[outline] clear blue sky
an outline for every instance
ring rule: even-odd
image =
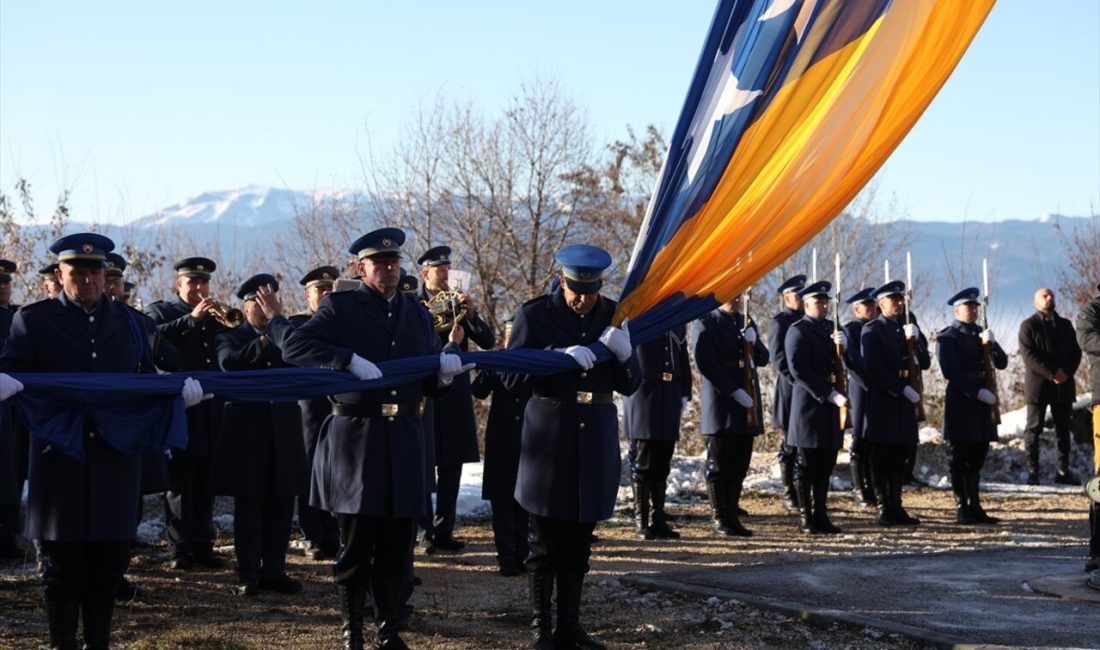
[[[358,185],[368,130],[377,156],[389,151],[416,106],[437,96],[470,97],[490,113],[504,105],[521,81],[539,74],[555,78],[576,103],[588,111],[595,143],[623,136],[625,126],[652,123],[671,131],[714,8],[713,1],[561,1],[537,4],[517,1],[418,2],[101,2],[0,0],[0,183],[9,191],[18,174],[32,181],[40,210],[47,213],[60,183],[73,188],[74,215],[80,219],[127,221],[205,191],[257,184],[304,188]],[[1001,0],[947,85],[880,174],[880,189],[897,197],[900,216],[928,220],[1033,218],[1049,211],[1082,216],[1100,209],[1100,3],[1096,0]]]

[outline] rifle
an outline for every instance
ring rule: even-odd
[[[910,386],[922,397],[914,406],[916,421],[920,422],[926,419],[925,411],[923,403],[923,380],[922,373],[917,356],[917,339],[906,337],[906,346],[907,374]],[[912,299],[912,282],[911,255],[907,250],[906,257],[906,267],[907,277],[905,293],[905,312],[906,324],[913,324],[910,310],[910,303]]]
[[[993,363],[993,357],[992,342],[983,344],[982,381],[984,387],[998,397],[998,401],[990,407],[990,414],[993,425],[1000,425],[1001,419],[995,367]],[[983,273],[982,318],[984,330],[989,330],[988,319],[989,285],[987,259],[983,258]]]
[[[749,429],[754,429],[760,427],[760,423],[756,403],[759,399],[760,394],[759,387],[759,380],[754,361],[754,350],[755,344],[742,340],[742,384],[755,403],[752,408],[746,409],[746,424]],[[751,324],[749,316],[749,307],[751,299],[751,287],[746,289],[742,296],[743,327],[742,335],[748,330]]]
[[[848,396],[848,385],[845,365],[843,359],[843,349],[839,344],[835,344],[833,379],[832,383],[835,390],[842,395]],[[839,252],[835,257],[834,311],[834,335],[839,331],[839,311],[841,276],[841,265]],[[852,426],[849,407],[839,407],[839,424],[842,431]]]

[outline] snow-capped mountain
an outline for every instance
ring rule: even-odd
[[[250,186],[240,189],[205,192],[130,223],[135,228],[189,227],[216,224],[224,228],[269,226],[291,220],[297,211],[308,210],[319,200],[340,200],[350,197],[349,193],[341,190],[307,192],[303,191],[259,186]]]

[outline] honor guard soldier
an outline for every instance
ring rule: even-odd
[[[132,282],[128,281],[124,281],[122,294],[116,300],[123,303],[123,304],[130,305],[132,298],[133,291],[136,285]]]
[[[863,437],[871,444],[871,466],[879,512],[878,523],[884,526],[920,524],[919,519],[909,515],[902,506],[902,485],[907,472],[906,459],[909,447],[919,444],[915,406],[922,396],[909,384],[906,339],[914,339],[918,366],[921,371],[929,369],[931,361],[926,339],[915,324],[904,324],[905,283],[892,280],[873,292],[881,315],[863,325],[860,350],[870,387]]]
[[[727,536],[751,536],[752,532],[744,527],[740,520],[740,500],[744,479],[750,466],[754,439],[763,432],[763,415],[758,382],[746,385],[745,358],[746,345],[752,347],[750,374],[769,363],[769,352],[760,339],[754,322],[745,323],[740,296],[736,296],[697,322],[694,331],[693,354],[702,379],[700,433],[705,436],[707,453],[706,478],[715,532]]]
[[[997,395],[983,386],[983,345],[992,345],[992,362],[995,368],[1003,370],[1007,365],[1007,355],[995,340],[993,332],[977,325],[980,291],[976,288],[967,288],[954,295],[947,303],[954,308],[954,322],[937,334],[937,359],[947,383],[944,412],[943,434],[951,449],[950,469],[952,485],[957,507],[956,522],[962,524],[997,524],[999,519],[989,516],[981,506],[979,491],[980,473],[989,449],[989,443],[997,439],[997,428],[990,408],[998,402]]]
[[[474,414],[469,375],[464,374],[457,377],[452,387],[442,396],[434,400],[431,415],[434,419],[434,458],[436,469],[436,506],[431,531],[425,531],[430,543],[427,550],[459,551],[466,545],[453,537],[457,502],[463,463],[478,462],[477,425]],[[440,292],[451,292],[448,280],[452,251],[448,246],[437,246],[426,251],[418,260],[422,282],[418,290],[419,299],[427,304]],[[460,292],[456,297],[465,313],[458,325],[465,332],[465,339],[457,345],[461,351],[469,350],[469,341],[473,340],[480,348],[487,350],[494,348],[496,338],[490,326],[479,316],[469,296]],[[451,327],[438,333],[441,346],[448,343]]]
[[[6,405],[0,405],[0,559],[16,559],[24,556],[16,541],[16,537],[19,521],[22,488],[26,472],[26,442],[16,423],[17,417],[14,409]],[[0,259],[0,297],[5,305],[10,305],[12,275],[17,269],[16,263]],[[16,310],[0,306],[0,351],[8,335]]]
[[[72,457],[37,436],[31,442],[26,536],[38,544],[51,648],[77,648],[76,632],[79,619],[83,619],[84,648],[108,648],[116,584],[123,571],[137,519],[141,465],[140,454],[125,454],[110,443],[111,437],[130,433],[103,430],[90,410],[81,427],[84,458]],[[26,306],[14,317],[11,333],[0,358],[0,372],[76,372],[115,373],[154,372],[151,353],[129,309],[108,299],[103,293],[105,256],[115,247],[110,239],[91,232],[61,237],[49,247],[59,258],[59,275],[63,290],[57,299],[40,301]],[[188,378],[182,391],[185,406],[195,405],[203,398],[200,385]],[[0,373],[0,399],[5,399],[23,387],[8,375]]]
[[[685,326],[678,326],[651,341],[634,347],[642,375],[642,381],[637,391],[623,400],[624,411],[623,416],[624,430],[630,442],[628,457],[634,491],[636,535],[644,539],[677,539],[681,535],[669,527],[665,510],[667,479],[676,442],[679,438],[682,411],[692,394],[692,381]],[[652,521],[650,521],[650,504],[652,504]]]
[[[38,274],[40,278],[40,285],[45,296],[51,299],[56,298],[61,291],[61,285],[56,276],[56,272],[59,267],[58,263],[51,263],[39,269]]]
[[[429,315],[419,302],[398,291],[403,230],[384,228],[366,234],[350,246],[363,282],[356,290],[331,293],[323,298],[315,314],[291,334],[284,349],[284,359],[293,365],[345,370],[362,380],[379,379],[382,375],[375,362],[428,355],[439,355],[440,368],[437,374],[384,389],[373,389],[334,396],[333,410],[315,452],[311,484],[310,504],[336,515],[340,530],[340,548],[334,564],[334,576],[339,587],[345,648],[363,648],[363,622],[367,588],[372,586],[379,622],[377,648],[406,648],[398,633],[399,590],[414,539],[416,517],[422,514],[424,503],[424,439],[418,405],[424,395],[437,395],[473,365],[462,365],[457,355],[443,354]]]
[[[419,279],[415,276],[402,274],[399,284],[399,290],[404,293],[414,294],[418,291],[420,284]]]
[[[789,511],[798,511],[798,503],[794,482],[794,468],[797,460],[795,451],[788,446],[786,440],[786,433],[788,429],[793,389],[793,378],[789,371],[784,345],[788,328],[803,316],[803,305],[799,293],[805,287],[806,275],[799,274],[789,278],[777,288],[777,292],[781,295],[785,308],[774,316],[768,328],[768,348],[776,374],[772,410],[772,426],[781,432],[780,450],[778,455],[784,492],[784,503]]]
[[[292,402],[261,402],[227,401],[212,472],[212,493],[234,498],[234,546],[237,558],[239,584],[237,590],[239,595],[256,596],[260,588],[290,595],[301,590],[301,583],[287,576],[285,558],[293,517],[294,498],[305,484],[307,470],[299,406]],[[292,328],[282,311],[278,279],[268,274],[260,274],[247,279],[235,293],[244,303],[244,321],[237,328],[220,333],[217,338],[217,355],[221,369],[228,372],[289,367],[282,359],[282,350]]]
[[[13,315],[17,311],[19,306],[12,303],[11,299],[12,293],[12,274],[16,273],[18,267],[16,263],[9,260],[0,259],[0,310],[8,312]]]
[[[869,393],[869,383],[863,364],[861,349],[861,337],[863,326],[878,316],[878,310],[873,295],[875,287],[867,287],[849,297],[846,301],[851,307],[855,317],[842,326],[848,342],[848,355],[852,362],[848,366],[848,380],[851,421],[851,440],[849,465],[853,487],[853,496],[860,505],[875,507],[876,501],[870,467],[870,446],[864,437],[865,420]]]
[[[339,546],[339,534],[335,518],[329,513],[309,505],[308,470],[305,485],[298,498],[298,520],[307,546],[305,552],[307,556],[315,560],[334,558]],[[322,266],[311,270],[302,277],[299,283],[304,289],[308,310],[288,317],[291,324],[295,329],[305,323],[319,307],[321,299],[332,291],[339,272],[335,266]],[[311,467],[324,420],[331,414],[331,403],[326,396],[299,400],[301,412],[307,467]]]
[[[521,387],[514,391],[506,389],[501,373],[482,369],[471,384],[472,395],[479,399],[492,399],[485,431],[485,453],[482,489],[482,498],[490,502],[494,540],[500,573],[507,577],[520,575],[530,550],[528,539],[529,525],[529,513],[516,501],[515,494],[524,411],[530,396],[529,389]],[[504,324],[504,346],[508,345],[513,320],[509,318]]]
[[[1092,424],[1094,457],[1094,479],[1100,476],[1100,283],[1096,294],[1079,310],[1075,323],[1078,345],[1089,358],[1089,379],[1091,391]],[[1086,563],[1084,570],[1094,572],[1100,570],[1100,503],[1094,500],[1090,505],[1090,524],[1089,559]],[[1094,573],[1090,585],[1100,588],[1100,577]]]
[[[795,478],[800,508],[800,531],[812,534],[836,534],[842,531],[830,522],[827,512],[827,499],[830,479],[843,438],[839,409],[848,407],[848,398],[834,388],[837,346],[846,351],[847,339],[843,331],[836,329],[828,316],[832,286],[829,281],[819,281],[806,287],[799,292],[804,304],[805,315],[788,329],[784,345],[789,370],[794,380],[787,444],[798,451]]]
[[[613,390],[628,396],[638,388],[642,376],[627,333],[610,325],[617,303],[600,295],[603,271],[612,263],[609,253],[595,246],[574,243],[556,253],[562,279],[559,289],[525,303],[515,317],[509,349],[553,349],[572,357],[578,368],[548,376],[508,375],[504,384],[510,389],[530,388],[533,392],[525,412],[516,489],[516,500],[532,515],[531,554],[527,562],[532,598],[532,648],[604,648],[586,634],[579,622],[582,584],[589,567],[592,534],[597,522],[612,516],[620,477],[617,410],[613,401]],[[595,353],[586,346],[601,341],[612,353],[613,359],[597,364]],[[555,577],[557,582],[557,627],[551,639],[551,600]]]
[[[215,397],[188,411],[188,444],[186,449],[173,451],[168,463],[170,489],[165,494],[165,520],[171,567],[180,570],[191,570],[196,564],[208,568],[224,567],[224,561],[213,553],[214,532],[212,518],[214,496],[210,489],[211,469],[220,429],[224,401]],[[220,304],[209,295],[209,280],[217,265],[212,260],[202,257],[189,257],[176,262],[173,267],[177,275],[175,283],[177,294],[173,300],[150,303],[146,311],[156,324],[160,334],[179,349],[182,355],[184,370],[219,370],[216,355],[216,336],[225,329],[216,316]]]
[[[1049,405],[1053,419],[1057,443],[1057,460],[1055,484],[1079,485],[1081,480],[1070,471],[1071,423],[1073,406],[1076,396],[1075,374],[1080,364],[1082,352],[1078,344],[1072,323],[1058,314],[1055,308],[1055,297],[1051,289],[1041,288],[1034,294],[1034,304],[1037,311],[1020,325],[1018,338],[1020,354],[1026,369],[1024,386],[1027,420],[1025,435],[1029,485],[1039,485],[1039,437],[1043,431],[1046,412]]]

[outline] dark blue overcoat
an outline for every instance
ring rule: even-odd
[[[852,429],[852,435],[857,438],[862,438],[865,429],[867,405],[869,398],[869,385],[863,362],[861,334],[865,321],[854,319],[845,324],[843,328],[848,340],[848,349],[846,353],[848,383]]]
[[[479,399],[492,398],[485,430],[485,453],[483,473],[482,499],[508,499],[514,496],[518,469],[524,412],[531,392],[523,387],[513,391],[506,388],[499,373],[487,370],[480,371],[471,385],[472,394]]]
[[[529,388],[533,394],[526,407],[515,496],[520,505],[533,514],[566,521],[591,522],[607,519],[613,512],[620,476],[617,408],[613,403],[578,404],[578,392],[591,393],[595,396],[610,396],[614,390],[628,396],[636,390],[641,380],[637,359],[633,354],[625,365],[612,358],[586,371],[581,368],[547,376],[507,375],[504,382],[510,389]],[[616,306],[615,301],[602,297],[589,315],[578,315],[569,308],[559,287],[555,292],[531,300],[520,309],[514,320],[509,349],[529,348],[548,349],[593,344],[610,323]]]
[[[983,385],[981,374],[983,362],[983,350],[979,335],[982,328],[975,324],[968,324],[955,320],[950,326],[940,330],[937,336],[937,359],[947,383],[944,412],[943,436],[946,440],[957,442],[991,442],[997,440],[997,427],[993,424],[990,406],[978,400],[977,395]],[[999,344],[994,342],[992,360],[995,368],[1004,369],[1007,365],[1007,356]]]
[[[918,443],[918,429],[914,406],[903,394],[904,387],[910,383],[907,377],[907,349],[901,319],[895,320],[882,315],[864,324],[860,339],[863,364],[870,386],[864,433],[865,439],[877,444],[914,445]],[[916,344],[917,360],[920,368],[925,371],[931,366],[926,337],[921,331]]]
[[[771,358],[771,364],[776,372],[776,381],[773,393],[772,416],[772,427],[785,431],[788,430],[793,388],[793,378],[790,373],[784,346],[787,332],[789,327],[803,316],[803,312],[787,308],[775,315],[768,327],[767,336],[767,345]]]
[[[835,368],[835,345],[831,337],[835,326],[830,319],[816,319],[805,316],[789,328],[785,342],[788,367],[794,380],[790,421],[786,441],[789,446],[800,448],[819,449],[840,449],[843,441],[843,432],[840,428],[839,408],[827,399],[834,389],[832,378]]]
[[[685,326],[679,326],[644,344],[635,347],[634,355],[638,358],[642,379],[641,385],[634,393],[623,399],[623,418],[624,430],[628,438],[640,440],[679,440],[681,417],[685,398],[691,399],[692,381]]]
[[[755,393],[744,385],[743,368],[743,315],[715,310],[695,323],[693,335],[693,355],[702,378],[701,397],[701,419],[700,434],[705,435],[760,435],[763,431],[763,417],[761,396],[758,387]],[[752,397],[760,426],[751,429],[747,427],[747,410],[730,397],[738,389],[745,389]],[[769,351],[758,337],[753,350],[753,360],[757,368],[765,366],[769,363]]]

